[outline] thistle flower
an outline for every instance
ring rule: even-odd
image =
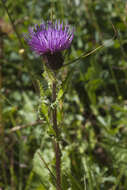
[[[29,34],[24,38],[26,39],[28,44],[31,48],[34,51],[38,54],[43,56],[44,57],[47,64],[50,68],[54,70],[58,69],[62,66],[63,62],[63,57],[61,53],[61,51],[62,51],[70,47],[71,43],[73,39],[73,31],[71,31],[69,25],[62,26],[64,24],[57,21],[54,23],[50,21],[49,21],[46,23],[43,22],[39,27],[39,25],[35,25],[34,28],[29,27]]]

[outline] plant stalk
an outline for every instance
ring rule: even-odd
[[[57,107],[55,104],[52,110],[53,127],[54,130],[56,135],[56,139],[54,139],[54,147],[56,162],[56,166],[55,164],[56,168],[56,190],[62,190],[61,185],[61,154],[59,142],[59,131],[57,123]],[[52,91],[52,100],[54,104],[56,100],[56,81],[53,82]]]
[[[6,152],[5,148],[4,135],[5,131],[4,130],[4,125],[2,116],[3,102],[1,97],[0,102],[0,146],[3,153],[1,156],[1,170],[2,170],[1,172],[5,185],[9,184],[8,183],[7,175],[5,167],[6,163],[5,165]],[[2,78],[3,80],[2,71],[2,67],[4,56],[3,52],[4,50],[4,45],[3,36],[4,34],[2,30],[2,28],[0,25],[0,94],[2,91]]]

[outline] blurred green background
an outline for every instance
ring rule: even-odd
[[[52,13],[54,18],[69,22],[75,29],[74,39],[71,47],[65,60],[71,60],[98,47],[102,43],[104,47],[95,53],[61,70],[60,76],[68,76],[68,86],[64,98],[64,102],[60,104],[63,110],[61,127],[62,139],[61,147],[62,149],[62,172],[63,190],[127,190],[127,0],[55,0],[52,2],[49,0],[26,0],[1,0],[0,3],[0,190],[55,190],[54,182],[39,155],[41,155],[53,172],[54,168],[54,157],[51,138],[47,132],[48,127],[39,112],[40,98],[37,80],[43,85],[45,91],[47,91],[47,87],[41,74],[44,72],[42,58],[31,52],[24,40],[22,35],[28,31],[28,27],[45,20],[49,20]],[[113,39],[114,33],[116,37]]]

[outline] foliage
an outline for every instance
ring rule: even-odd
[[[20,0],[16,1],[8,0],[1,0],[0,3],[0,94],[0,190],[55,190],[55,183],[54,154],[52,148],[52,141],[54,134],[50,125],[49,115],[51,107],[51,98],[50,83],[45,80],[46,76],[43,65],[42,59],[29,50],[23,39],[23,33],[28,32],[28,27],[36,23],[40,23],[42,19],[49,20],[52,16],[61,20],[68,21],[75,29],[75,35],[72,46],[65,54],[65,64],[84,53],[93,50],[103,43],[104,47],[87,57],[81,59],[74,63],[62,68],[58,76],[58,84],[57,88],[58,92],[56,104],[58,105],[58,120],[61,131],[62,167],[62,182],[63,190],[101,190],[113,189],[123,190],[127,189],[127,145],[126,141],[127,137],[127,84],[126,78],[127,76],[127,56],[126,52],[127,46],[127,2],[123,0],[112,0],[108,1],[104,0],[58,0],[50,1]],[[11,22],[8,14],[12,18]],[[13,130],[16,126],[18,130]],[[46,167],[45,162],[47,163],[48,167]]]

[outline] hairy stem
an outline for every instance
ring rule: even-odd
[[[56,190],[62,190],[61,185],[61,154],[59,142],[59,132],[57,124],[57,107],[55,104],[54,107],[52,111],[53,125],[54,130],[56,134],[56,139],[54,139],[54,148],[55,152],[56,164]],[[53,82],[52,91],[52,98],[53,104],[56,100],[56,81]]]

